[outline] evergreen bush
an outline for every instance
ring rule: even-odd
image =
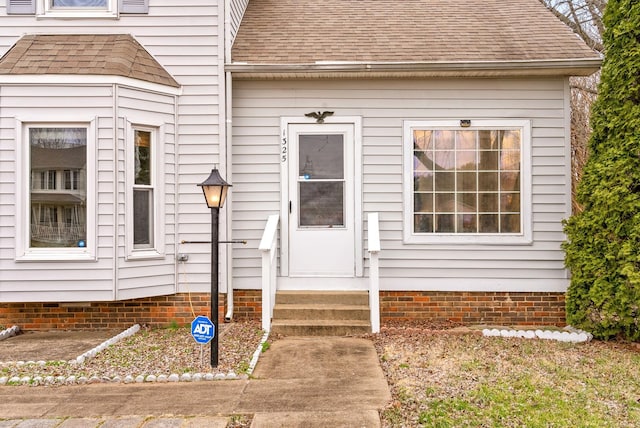
[[[566,299],[567,320],[569,324],[589,331],[599,338],[618,337],[640,341],[640,0],[609,0],[604,15],[605,31],[603,37],[605,52],[599,95],[592,112],[591,121],[593,131],[589,144],[589,155],[579,187],[577,197],[583,208],[564,223],[568,240],[563,244],[566,265],[571,271],[572,276]]]

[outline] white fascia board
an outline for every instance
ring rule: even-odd
[[[0,85],[7,85],[11,84],[18,85],[64,85],[68,86],[87,85],[111,85],[116,84],[120,86],[124,86],[147,91],[171,95],[181,95],[182,91],[181,87],[174,87],[121,76],[101,75],[69,75],[48,74],[44,75],[0,75]]]

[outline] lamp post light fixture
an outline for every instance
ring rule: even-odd
[[[219,238],[218,234],[219,222],[219,210],[224,204],[226,197],[228,188],[232,186],[221,177],[217,168],[214,168],[207,179],[198,185],[202,188],[207,205],[211,210],[211,316],[214,327],[214,336],[211,342],[211,367],[218,367],[218,338],[219,334],[218,323],[218,256]]]

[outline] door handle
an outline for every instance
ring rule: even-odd
[[[292,212],[292,201],[289,201],[289,214],[293,213]]]

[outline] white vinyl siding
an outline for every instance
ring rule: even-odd
[[[222,41],[220,0],[150,0],[148,14],[126,14],[115,20],[37,20],[34,16],[20,15],[6,16],[5,4],[0,1],[0,16],[3,22],[0,38],[0,57],[24,34],[58,34],[131,33],[181,85],[181,95],[176,97],[119,87],[115,95],[112,84],[98,89],[83,87],[63,86],[37,87],[0,85],[0,261],[0,301],[77,301],[121,299],[171,293],[177,291],[205,292],[210,289],[210,245],[193,244],[181,245],[180,250],[190,255],[189,262],[181,266],[181,279],[186,285],[176,286],[175,251],[180,240],[201,240],[209,234],[210,214],[196,185],[206,177],[214,164],[220,165],[219,148],[223,118],[221,75],[218,43]],[[14,246],[15,226],[15,118],[27,111],[34,112],[39,121],[47,121],[60,111],[81,116],[89,111],[97,117],[98,150],[97,155],[97,262],[69,264],[52,264],[16,263]],[[159,260],[126,260],[125,229],[125,132],[127,123],[159,126],[164,136],[164,257]],[[55,281],[47,281],[51,276],[46,269],[61,272]],[[115,126],[113,117],[116,97],[119,111]],[[118,192],[114,194],[114,182],[118,182]]]
[[[230,5],[230,19],[231,23],[230,30],[231,42],[232,44],[240,26],[244,13],[248,5],[249,0],[231,0]]]
[[[156,241],[154,249],[137,253],[133,250],[133,230],[131,226],[132,206],[128,204],[132,195],[127,191],[118,191],[118,224],[122,226],[118,241],[118,299],[125,299],[172,293],[176,288],[175,261],[176,229],[176,147],[174,117],[174,97],[165,95],[147,93],[127,88],[123,88],[118,91],[119,134],[125,138],[118,138],[119,189],[131,190],[133,177],[128,175],[134,166],[132,152],[133,142],[126,139],[133,137],[133,129],[149,130],[153,131],[159,159],[152,164],[157,168],[156,178],[160,184],[159,191],[155,194],[156,224]]]
[[[279,157],[280,117],[301,117],[311,111],[332,110],[335,116],[361,116],[363,125],[363,218],[369,212],[379,212],[381,241],[380,264],[381,290],[528,291],[563,291],[568,283],[560,244],[564,238],[561,221],[569,215],[568,102],[567,80],[562,78],[509,79],[446,79],[391,81],[235,81],[233,91],[233,238],[249,240],[249,245],[233,249],[233,275],[235,288],[260,288],[260,254],[256,249],[268,215],[280,213],[280,161]],[[407,244],[403,242],[403,121],[460,120],[461,119],[531,121],[531,210],[532,226],[531,243],[527,245],[494,244]],[[361,244],[366,249],[366,223]]]
[[[0,119],[0,134],[2,139],[0,181],[0,275],[0,301],[30,301],[36,298],[46,301],[77,301],[79,296],[96,300],[106,300],[112,298],[113,258],[113,237],[116,232],[112,216],[105,215],[114,209],[107,203],[112,194],[109,181],[113,182],[112,139],[103,137],[110,134],[112,103],[110,87],[78,88],[65,88],[42,86],[31,88],[20,86],[3,86],[0,99],[2,115]],[[88,177],[95,177],[94,197],[93,218],[94,230],[87,230],[89,248],[94,252],[91,260],[83,261],[62,260],[46,261],[52,257],[42,253],[30,261],[15,262],[24,256],[17,253],[26,250],[24,227],[27,223],[17,217],[19,206],[23,211],[25,201],[17,191],[17,186],[24,188],[24,175],[21,171],[25,161],[24,142],[20,135],[26,125],[44,123],[59,126],[65,123],[92,123],[93,131],[88,134],[88,151],[94,151],[91,155],[93,171],[88,173]],[[78,107],[66,108],[71,104]],[[39,256],[44,261],[36,261]],[[89,276],[84,269],[90,270]]]
[[[84,118],[89,112],[97,114],[94,127],[95,143],[89,142],[95,153],[88,164],[95,169],[87,175],[93,183],[95,208],[89,207],[91,212],[90,223],[96,225],[87,229],[88,247],[96,247],[93,261],[75,262],[41,254],[26,258],[15,252],[25,245],[20,241],[22,233],[16,234],[16,227],[0,228],[0,267],[3,272],[0,299],[4,301],[31,301],[37,293],[49,296],[38,299],[61,301],[63,295],[65,301],[110,300],[141,297],[175,292],[175,159],[175,110],[174,97],[110,85],[102,87],[65,88],[66,97],[58,87],[47,88],[39,87],[36,91],[48,107],[36,108],[37,101],[25,102],[30,108],[17,108],[12,102],[34,90],[23,86],[3,86],[2,108],[9,116],[14,115],[23,124],[34,123],[39,126],[41,122],[33,119],[43,117],[62,122],[71,123],[70,118]],[[157,142],[162,145],[164,154],[158,173],[163,173],[163,190],[156,200],[163,235],[158,235],[158,249],[163,256],[148,260],[126,260],[125,173],[127,164],[124,137],[126,133],[125,123],[130,121],[153,124],[163,131],[158,133]],[[12,224],[16,217],[16,205],[2,206],[1,224]],[[23,162],[20,149],[7,150],[7,167]],[[15,190],[13,183],[3,179],[0,183],[0,193],[12,195]],[[50,277],[48,272],[60,269],[55,281],[43,280]],[[71,109],[55,108],[56,98],[60,106],[68,103],[76,107]],[[113,120],[113,104],[119,104],[117,120]],[[134,110],[127,105],[145,105],[145,111]],[[55,289],[66,276],[70,283],[59,289]],[[0,124],[11,125],[11,121],[2,118]],[[113,97],[114,90],[119,95],[117,103]],[[81,284],[86,284],[86,289],[80,293]],[[15,135],[13,130],[5,134]],[[74,291],[64,292],[69,287]]]

